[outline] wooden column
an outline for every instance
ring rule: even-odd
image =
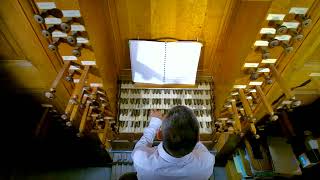
[[[50,108],[48,107],[47,106],[38,124],[35,132],[35,136],[39,136],[39,135],[44,124],[48,113]]]
[[[248,102],[244,93],[243,89],[239,89],[239,93],[240,99],[243,105],[246,115],[250,117],[250,131],[254,134],[257,139],[259,138],[259,135],[257,135],[257,131],[255,125],[253,121],[253,114],[250,106]]]
[[[79,133],[82,134],[85,129],[87,119],[88,113],[89,115],[89,110],[93,108],[91,106],[90,108],[91,101],[89,100],[86,101],[86,106],[82,115],[79,127]]]
[[[233,98],[231,101],[232,110],[233,114],[233,117],[235,121],[235,126],[238,131],[241,132],[242,128],[241,130],[241,123],[239,117],[238,111],[236,106],[236,102]]]
[[[85,83],[88,72],[90,68],[90,66],[86,66],[82,73],[80,78],[79,83],[77,83],[73,92],[71,98],[76,98],[77,102],[80,102],[81,100],[81,94],[83,90],[83,87]],[[70,117],[71,122],[75,116],[75,112],[73,112],[73,110],[76,111],[78,110],[78,106],[80,105],[74,105],[69,102],[65,111],[65,114],[69,115],[72,111],[72,113]]]
[[[256,86],[256,89],[262,101],[262,102],[266,108],[267,111],[270,115],[274,115],[274,113],[273,109],[271,105],[266,98],[260,86]]]
[[[50,88],[50,91],[54,91],[56,88],[61,79],[65,73],[69,68],[71,63],[71,61],[65,61],[63,66],[59,72],[58,73]]]
[[[272,63],[271,65],[270,63],[269,67],[277,82],[280,87],[288,99],[290,99],[294,97],[294,96],[293,92],[289,89],[286,83],[281,75]]]
[[[244,93],[243,89],[239,89],[239,96],[243,106],[246,114],[251,118],[253,117],[253,114],[250,106],[248,102]]]

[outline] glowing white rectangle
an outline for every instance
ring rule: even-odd
[[[289,29],[295,29],[299,26],[299,22],[284,22],[283,21],[282,26],[285,26]]]
[[[257,40],[256,42],[255,40],[254,46],[268,46],[269,42],[267,41],[261,40]]]
[[[288,104],[288,105],[292,103],[292,101],[286,100],[282,101],[282,104]]]
[[[307,13],[308,9],[309,8],[299,7],[293,7],[289,10],[289,14],[303,14],[303,15]]]
[[[246,85],[234,85],[233,88],[242,89],[246,88]]]
[[[39,9],[51,9],[56,8],[56,6],[54,2],[38,2],[36,3]]]
[[[75,56],[62,56],[62,58],[63,60],[68,61],[77,60],[77,57]]]
[[[309,76],[313,77],[318,76],[320,76],[320,73],[310,73]]]
[[[84,65],[96,65],[96,62],[94,61],[81,61],[81,64]]]
[[[73,79],[74,84],[75,83],[79,83],[80,79]]]
[[[256,89],[251,89],[250,91],[251,93],[255,93],[256,91]]]
[[[257,81],[252,81],[248,83],[250,84],[248,85],[262,85],[263,82]]]
[[[62,22],[63,21],[59,18],[45,18],[45,24],[61,24]]]
[[[253,99],[252,96],[246,96],[246,99]]]
[[[232,106],[229,104],[228,105],[224,105],[224,107],[229,108]]]
[[[245,62],[244,67],[258,67],[259,65],[259,63],[246,63]]]
[[[86,38],[80,37],[75,38],[77,39],[77,43],[85,44],[89,43],[89,40]]]
[[[266,72],[270,72],[270,69],[268,68],[259,68],[258,67],[257,72],[263,73]]]
[[[59,31],[53,31],[52,33],[52,37],[67,37],[68,36],[67,33],[66,33]]]
[[[229,119],[230,118],[218,118],[219,121],[225,121]]]
[[[72,65],[68,68],[71,70],[80,70],[80,68],[76,66]]]
[[[66,17],[81,17],[80,11],[78,10],[62,10],[63,16]]]
[[[237,92],[232,92],[231,95],[234,96],[240,94]]]
[[[102,83],[90,83],[90,87],[103,87]]]
[[[278,60],[276,59],[264,59],[260,62],[266,64],[272,64],[276,62]]]
[[[54,106],[50,104],[41,104],[42,107],[50,108]]]
[[[114,117],[110,117],[106,116],[106,117],[103,118],[105,119],[109,119],[107,120],[114,119]]]
[[[71,31],[85,31],[85,27],[82,25],[71,25]]]
[[[276,39],[280,41],[289,41],[291,37],[291,35],[279,35],[275,36],[275,40]]]
[[[280,21],[284,19],[285,15],[286,14],[268,14],[267,18],[265,18],[269,21],[275,21],[280,20]]]
[[[274,28],[263,28],[260,30],[260,34],[276,34],[276,29]]]

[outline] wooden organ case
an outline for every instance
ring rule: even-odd
[[[2,56],[6,59],[28,59],[37,70],[31,73],[41,79],[42,85],[31,80],[23,86],[31,89],[40,89],[37,95],[44,103],[44,107],[57,109],[66,126],[73,126],[78,130],[78,137],[91,133],[96,133],[107,150],[132,150],[135,141],[139,139],[148,122],[148,113],[150,109],[160,109],[164,114],[174,105],[185,105],[193,109],[200,123],[201,140],[207,142],[208,147],[224,154],[228,148],[228,138],[233,135],[242,138],[248,131],[258,140],[259,134],[255,124],[267,114],[272,122],[278,120],[277,111],[281,109],[289,110],[302,104],[307,104],[319,97],[319,87],[320,59],[316,52],[320,46],[319,28],[320,4],[319,0],[269,0],[265,1],[253,0],[226,0],[220,1],[198,0],[191,1],[163,0],[156,1],[144,0],[133,1],[129,0],[72,0],[66,1],[58,0],[5,1],[0,8],[1,14],[2,35],[9,43],[14,50],[4,49]],[[203,43],[197,74],[196,86],[169,85],[158,86],[150,85],[137,85],[132,83],[128,41],[132,39],[153,40],[166,38],[180,40],[198,41]],[[302,90],[296,87],[310,79]],[[24,28],[24,32],[18,31],[15,26]],[[18,73],[16,77],[22,79],[24,75]],[[16,13],[9,13],[13,8]]]

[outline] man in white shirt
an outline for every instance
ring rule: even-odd
[[[177,106],[172,108],[165,117],[158,111],[151,111],[150,115],[151,119],[148,127],[144,129],[144,133],[140,140],[136,144],[132,153],[132,157],[137,174],[138,180],[208,180],[212,173],[215,160],[214,157],[199,140],[199,124],[192,110],[184,106]],[[157,133],[163,141],[157,147],[152,147],[153,141]]]

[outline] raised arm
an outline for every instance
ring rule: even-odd
[[[134,150],[135,150],[140,147],[151,147],[154,139],[158,130],[159,130],[162,123],[162,121],[163,115],[158,111],[152,110],[150,113],[151,121],[150,119],[149,125],[148,127],[144,129],[143,135],[140,139],[136,144]]]

